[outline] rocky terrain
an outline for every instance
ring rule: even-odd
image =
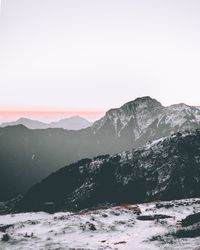
[[[158,200],[169,200],[193,197],[199,197],[200,193],[200,130],[192,131],[179,132],[169,137],[163,138],[153,142],[141,148],[130,151],[125,151],[111,156],[107,155],[99,156],[92,159],[84,159],[63,168],[52,174],[31,188],[19,202],[15,206],[16,211],[51,211],[53,212],[63,210],[78,210],[106,203],[120,204],[123,203],[134,203]]]
[[[14,214],[4,215],[0,216],[0,249],[5,250],[34,250],[39,249],[58,250],[86,250],[109,249],[130,250],[134,249],[139,250],[155,250],[159,249],[172,250],[197,250],[200,246],[200,199],[186,199],[182,200],[176,200],[164,202],[159,201],[150,203],[140,204],[122,204],[118,206],[112,206],[96,207],[91,210],[83,210],[79,212],[72,213],[68,212],[61,212],[53,214],[43,213],[45,212]]]
[[[109,129],[114,131],[116,135],[122,139],[128,136],[132,139],[133,145],[140,146],[144,145],[147,140],[154,140],[163,137],[168,136],[173,133],[180,131],[188,130],[192,129],[199,128],[200,124],[200,109],[197,107],[190,106],[183,103],[173,105],[165,107],[158,101],[150,97],[146,96],[134,100],[125,104],[119,108],[109,110],[103,118],[94,123],[93,128],[94,133],[98,133],[109,128]],[[128,137],[126,138],[128,141]]]

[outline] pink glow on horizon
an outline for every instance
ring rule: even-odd
[[[5,109],[1,107],[0,108],[0,122],[2,122],[13,121],[20,118],[21,117],[26,117],[32,119],[36,119],[41,121],[46,122],[52,121],[68,117],[75,116],[80,116],[85,118],[91,121],[94,121],[100,118],[105,114],[105,110],[101,110],[81,109],[77,110],[73,109],[68,110],[64,109],[35,109],[31,108],[27,109],[21,109],[17,108],[13,109],[10,107]]]

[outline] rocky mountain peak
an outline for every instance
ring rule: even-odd
[[[114,129],[114,133],[119,137],[123,134],[129,134],[129,138],[132,138],[133,144],[137,141],[141,139],[142,142],[141,145],[144,144],[144,139],[147,135],[151,140],[156,139],[160,137],[166,136],[174,132],[181,131],[188,129],[194,129],[200,127],[200,110],[196,107],[187,105],[183,103],[173,105],[165,107],[159,102],[155,99],[148,96],[144,96],[124,104],[124,105],[117,109],[113,109],[109,110],[103,118],[96,122],[93,127],[94,133],[106,127],[111,127],[109,128]]]
[[[110,109],[103,118],[96,122],[95,122],[93,127],[94,131],[95,132],[103,127],[107,124],[110,123],[113,128],[114,126],[115,132],[119,137],[122,130],[127,127],[130,122],[135,125],[134,126],[135,132],[135,138],[139,135],[141,130],[142,130],[147,126],[152,123],[152,122],[157,116],[158,112],[162,111],[164,108],[161,104],[161,103],[154,99],[148,96],[144,96],[136,99],[127,103],[126,103],[122,106],[120,108]]]
[[[121,107],[121,109],[126,110],[132,110],[137,111],[147,109],[149,110],[157,108],[161,108],[163,107],[162,104],[155,99],[154,99],[149,96],[146,96],[137,98],[136,99],[125,104]]]
[[[163,107],[162,104],[155,99],[154,99],[149,96],[143,96],[145,97],[141,97],[137,98],[134,100],[126,103],[119,108],[111,109],[107,112],[106,111],[106,115],[111,116],[114,114],[118,114],[119,115],[123,113],[125,113],[125,115],[130,115],[136,112],[138,112],[146,110],[151,111],[158,108],[162,108]]]

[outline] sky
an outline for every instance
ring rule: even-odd
[[[81,115],[91,120],[99,118],[108,109],[118,107],[129,101],[142,96],[150,96],[157,99],[164,105],[168,105],[182,102],[192,105],[200,105],[200,10],[200,0],[194,0],[73,0],[1,0],[0,25],[0,121],[12,119],[21,116],[30,116],[42,120],[74,115]]]

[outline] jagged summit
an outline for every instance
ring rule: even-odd
[[[93,127],[95,132],[110,123],[113,128],[114,126],[115,132],[119,137],[122,131],[122,130],[126,128],[131,123],[130,127],[134,126],[133,130],[135,130],[135,137],[137,137],[141,131],[149,125],[157,115],[158,113],[162,111],[164,107],[163,107],[161,103],[154,99],[149,96],[143,96],[145,97],[140,97],[135,99],[135,100],[128,102],[121,106],[120,108],[110,109],[103,118],[96,122],[95,122]]]
[[[94,133],[99,133],[97,132],[106,128],[110,127],[110,130],[114,130],[114,133],[119,137],[123,134],[127,134],[133,140],[133,144],[138,140],[142,140],[147,135],[155,139],[160,137],[170,135],[168,134],[182,130],[196,128],[200,128],[200,109],[183,103],[173,105],[165,107],[158,101],[148,96],[140,97],[132,101],[126,103],[119,108],[112,109],[108,111],[104,117],[98,121],[94,123],[93,128]],[[143,144],[144,142],[140,143]]]

